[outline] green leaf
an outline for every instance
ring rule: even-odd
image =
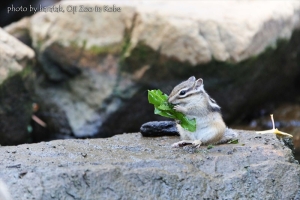
[[[162,102],[166,102],[168,97],[168,96],[163,94],[162,91],[158,90],[148,90],[148,99],[149,103],[154,104],[156,106],[158,106],[162,104]]]
[[[156,107],[155,106],[154,114],[161,115],[161,116],[175,119],[175,117],[169,112],[164,111],[159,109]]]
[[[180,120],[181,124],[182,127],[187,130],[191,132],[195,132],[196,130],[196,120],[194,119],[191,120],[187,118],[187,117],[180,113],[182,116],[176,119]]]
[[[207,146],[207,149],[212,149],[214,146],[210,144],[210,145]]]
[[[182,127],[187,130],[191,132],[195,132],[196,128],[196,120],[194,119],[189,119],[183,114],[174,110],[172,105],[167,102],[168,96],[161,91],[159,90],[148,90],[148,99],[149,103],[153,104],[155,109],[154,108],[154,113],[160,115],[164,117],[166,117],[179,120]]]
[[[173,111],[173,109],[167,104],[163,104],[159,106],[158,105],[158,109],[166,111]]]

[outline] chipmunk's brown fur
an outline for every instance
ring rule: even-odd
[[[177,122],[177,128],[181,137],[182,141],[179,142],[172,145],[174,147],[178,147],[183,146],[188,144],[192,144],[198,148],[201,144],[210,144],[223,143],[228,141],[236,137],[236,133],[232,130],[227,128],[222,118],[220,108],[215,101],[208,95],[204,89],[203,80],[201,79],[197,79],[193,76],[187,80],[181,83],[174,88],[168,98],[168,102],[174,105],[175,110],[182,113],[191,119],[196,119],[196,132],[191,132],[186,130]]]

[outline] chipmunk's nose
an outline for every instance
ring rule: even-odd
[[[167,100],[167,102],[170,104],[174,104],[172,103],[174,100],[174,98],[173,98],[169,96]]]

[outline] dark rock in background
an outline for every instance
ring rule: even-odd
[[[176,123],[173,121],[151,121],[153,122],[148,122],[142,125],[140,129],[141,134],[145,137],[149,137],[166,136],[172,136],[179,135],[178,131],[176,127]]]
[[[0,145],[7,145],[20,144],[24,143],[29,142],[31,138],[28,129],[32,114],[32,103],[33,101],[28,91],[25,87],[21,74],[16,74],[2,83],[0,86]]]

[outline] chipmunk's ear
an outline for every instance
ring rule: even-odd
[[[194,82],[196,80],[195,76],[192,76],[187,80],[190,81]]]
[[[198,90],[203,88],[204,84],[203,83],[203,79],[200,78],[196,80],[194,87],[194,89]]]

